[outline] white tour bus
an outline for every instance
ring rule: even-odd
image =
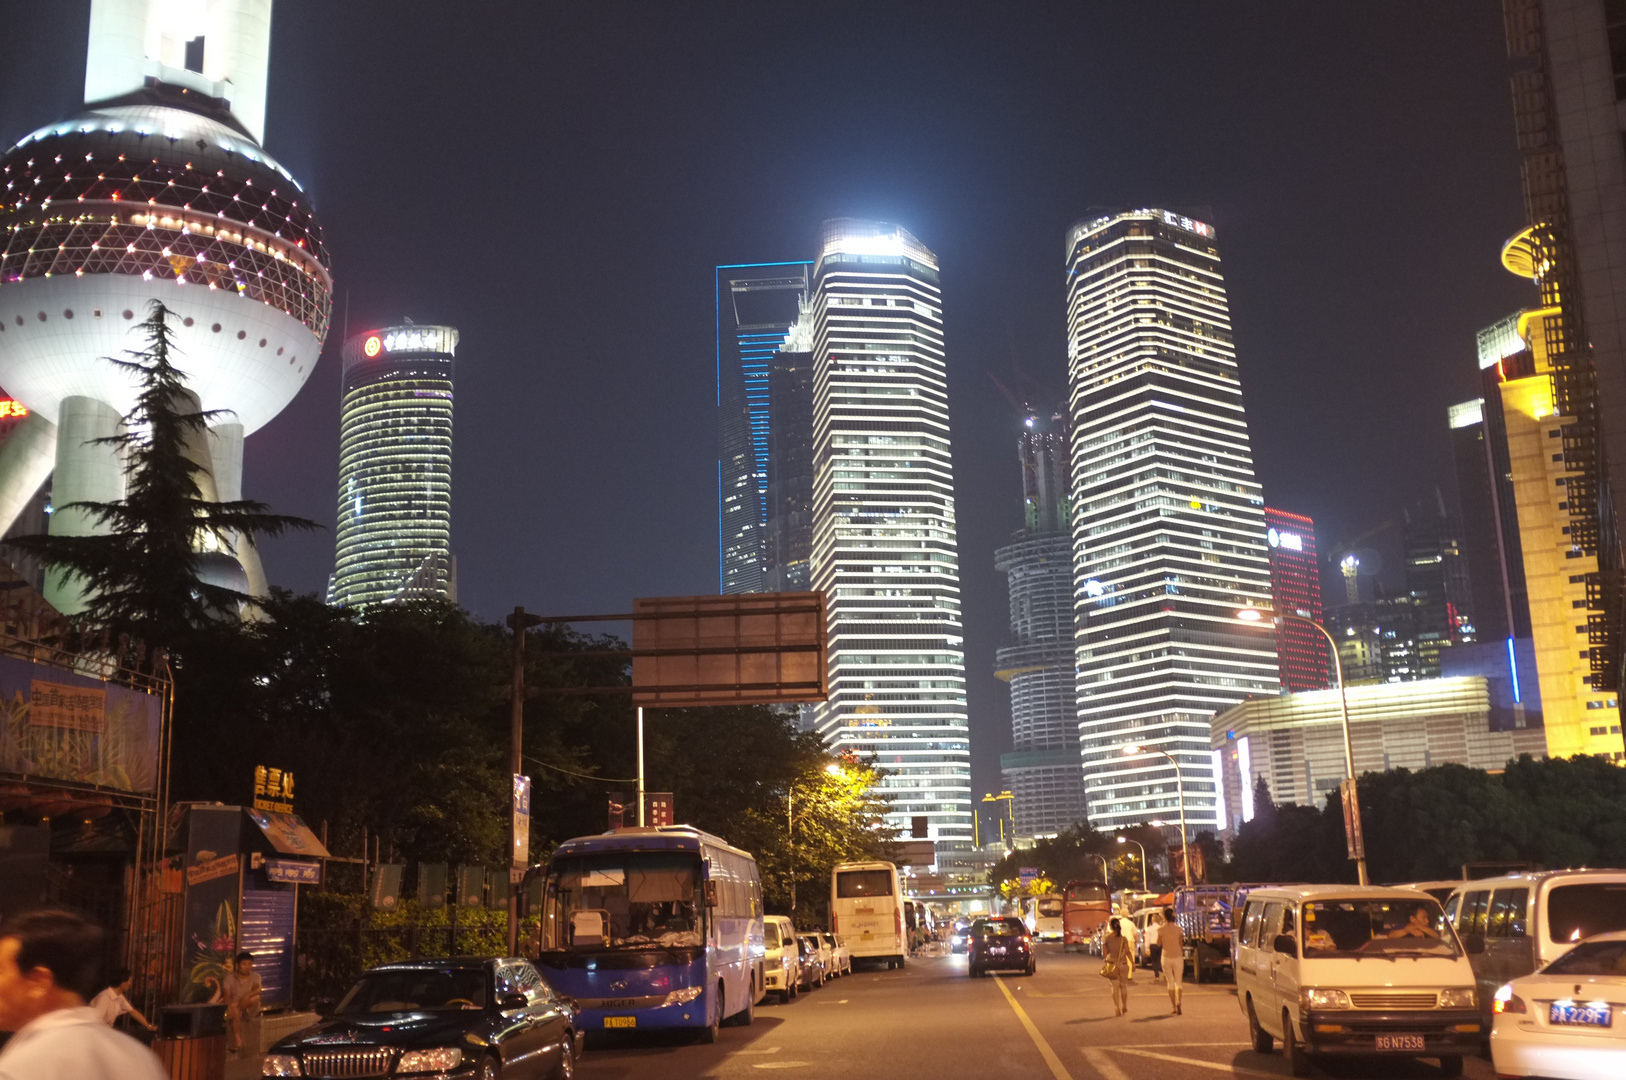
[[[831,931],[844,936],[854,961],[879,960],[893,968],[903,968],[907,951],[905,932],[903,898],[896,866],[888,861],[839,864],[832,870]]]

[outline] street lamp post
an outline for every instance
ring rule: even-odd
[[[1183,788],[1183,778],[1178,760],[1166,751],[1155,747],[1128,744],[1122,751],[1125,756],[1148,756],[1159,755],[1167,759],[1174,768],[1177,785],[1177,797],[1179,803],[1183,869],[1185,887],[1189,888],[1192,884],[1190,871],[1189,844]]]
[[[1139,842],[1120,835],[1116,839],[1117,844],[1133,843],[1140,851],[1143,873],[1143,891],[1150,892],[1147,871],[1146,853],[1143,845]],[[1188,875],[1188,886],[1189,884],[1189,873]]]
[[[1110,894],[1110,876],[1107,861],[1103,855],[1087,852],[1085,856],[1097,858],[1101,861],[1103,870],[1103,882]]]
[[[1353,760],[1350,722],[1344,674],[1336,641],[1323,626],[1304,615],[1263,608],[1248,607],[1236,611],[1236,618],[1245,622],[1259,622],[1268,617],[1278,620],[1306,625],[1313,628],[1326,639],[1333,659],[1338,686],[1344,751],[1348,781],[1349,805],[1354,835],[1351,846],[1357,866],[1359,884],[1365,885],[1369,883],[1364,847],[1364,840],[1360,835],[1361,815]],[[1242,783],[1248,783],[1250,778],[1243,778]]]

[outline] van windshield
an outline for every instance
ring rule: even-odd
[[[765,948],[772,949],[776,949],[780,947],[780,936],[778,924],[771,922],[764,923],[764,942]]]
[[[1307,901],[1303,906],[1304,950],[1305,958],[1339,956],[1374,957],[1425,956],[1455,957],[1462,954],[1437,902],[1430,900],[1350,899],[1344,900]]]

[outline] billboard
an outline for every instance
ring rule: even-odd
[[[828,699],[825,599],[821,592],[645,598],[634,601],[633,666],[634,704],[640,706],[689,706],[822,701]]]
[[[161,697],[55,667],[0,655],[0,772],[148,794],[156,792],[162,703]]]

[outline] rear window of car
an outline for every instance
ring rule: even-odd
[[[892,872],[883,869],[842,871],[836,874],[836,894],[838,898],[847,899],[881,896],[890,896],[892,892]]]
[[[1542,973],[1572,976],[1626,976],[1626,941],[1583,942],[1545,967]]]
[[[1021,919],[1013,917],[1004,917],[989,919],[978,919],[973,926],[973,932],[983,934],[997,935],[1024,934],[1028,931]]]
[[[1557,942],[1575,942],[1599,933],[1626,929],[1626,882],[1584,882],[1553,887],[1547,895],[1547,917],[1549,938]]]

